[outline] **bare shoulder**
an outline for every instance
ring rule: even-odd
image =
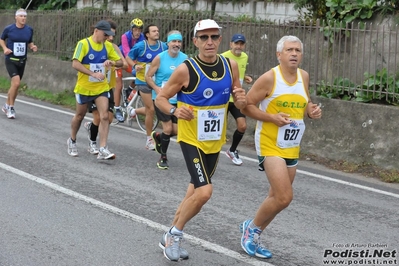
[[[260,76],[255,82],[253,86],[253,87],[258,88],[258,87],[263,89],[265,88],[269,88],[270,86],[270,91],[272,88],[274,83],[275,75],[273,70],[271,69]]]
[[[305,81],[309,81],[309,76],[308,72],[302,69],[300,69],[300,72],[302,77]]]
[[[182,86],[187,87],[189,83],[189,71],[187,65],[184,63],[182,63],[175,69],[170,78],[173,82],[174,83],[180,85],[178,86]]]

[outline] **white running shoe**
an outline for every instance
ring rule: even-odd
[[[228,149],[225,153],[227,157],[229,157],[235,165],[242,165],[243,161],[239,158],[238,152],[237,150],[233,152],[232,152]]]
[[[12,107],[10,107],[7,111],[7,118],[12,119],[14,119],[16,115],[15,109]]]
[[[97,159],[104,159],[106,160],[111,159],[115,159],[115,154],[111,153],[108,149],[107,147],[101,147],[99,150],[98,154]]]
[[[76,143],[77,142],[73,143],[71,138],[68,138],[67,143],[68,148],[67,150],[69,155],[73,157],[79,156],[78,155],[78,151]]]
[[[129,119],[134,119],[136,117],[136,113],[134,108],[132,106],[128,106],[127,109],[128,120]]]
[[[9,107],[8,106],[7,107],[5,103],[2,108],[2,111],[7,115]]]
[[[152,138],[148,139],[147,138],[146,145],[146,149],[151,150],[155,150],[155,144]]]
[[[88,149],[89,153],[95,155],[99,153],[99,150],[97,146],[95,141],[90,141],[89,144]]]

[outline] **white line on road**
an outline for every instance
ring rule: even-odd
[[[333,178],[326,176],[305,171],[301,170],[297,170],[297,172],[305,175],[315,177],[324,180],[341,184],[354,187],[368,191],[393,197],[399,198],[399,194],[389,192],[354,183]],[[49,110],[56,112],[73,116],[75,113],[65,111],[58,109],[45,106],[38,104],[33,103],[26,101],[17,99],[17,101],[25,104]],[[140,130],[127,127],[117,126],[126,130],[133,131],[139,133],[144,133]],[[258,163],[258,160],[256,159],[240,155],[240,158],[250,161]],[[1,94],[0,97],[7,98]],[[91,120],[90,116],[86,118]],[[176,141],[175,139],[171,139],[172,141]],[[221,153],[225,153],[222,150]]]
[[[134,214],[97,200],[83,195],[72,190],[63,187],[43,179],[7,165],[0,162],[0,168],[45,186],[49,188],[88,203],[110,212],[130,219],[136,222],[142,223],[152,228],[162,231],[166,231],[170,228],[163,225]],[[195,244],[202,246],[206,249],[215,251],[216,252],[251,265],[258,266],[273,266],[275,265],[246,256],[234,251],[188,234],[184,234],[184,238]]]

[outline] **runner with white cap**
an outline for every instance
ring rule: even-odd
[[[178,66],[160,92],[155,101],[156,106],[164,113],[176,116],[178,120],[178,131],[177,140],[180,145],[190,177],[190,181],[186,193],[175,214],[171,229],[165,233],[161,242],[165,244],[164,255],[168,260],[177,261],[181,258],[182,251],[180,245],[183,235],[183,230],[186,223],[199,213],[204,204],[211,198],[213,187],[211,179],[216,169],[221,149],[226,140],[226,117],[230,94],[232,93],[237,108],[244,108],[246,104],[245,91],[241,88],[237,63],[217,54],[221,39],[221,28],[214,20],[206,19],[198,22],[195,27],[193,41],[199,52],[197,56],[188,59]],[[177,107],[168,102],[177,93]]]

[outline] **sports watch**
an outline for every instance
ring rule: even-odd
[[[174,115],[175,111],[176,111],[176,107],[174,106],[170,109],[170,113],[169,111],[170,115]]]

